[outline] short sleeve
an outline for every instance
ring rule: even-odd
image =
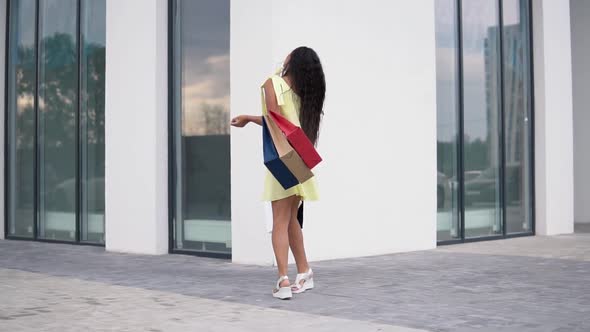
[[[285,105],[285,101],[283,95],[286,90],[283,81],[279,76],[275,75],[271,77],[275,94],[277,100],[277,104],[280,106]]]

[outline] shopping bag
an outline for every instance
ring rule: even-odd
[[[300,127],[296,126],[278,113],[272,111],[268,111],[271,117],[286,137],[291,146],[292,146],[310,170],[312,169],[323,160],[305,133]]]
[[[264,163],[267,168],[284,189],[288,189],[298,184],[299,182],[283,162],[280,158],[273,141],[265,118],[262,118],[263,148],[263,153]]]
[[[292,148],[287,139],[276,124],[271,117],[266,116],[265,120],[270,134],[278,154],[280,158],[295,177],[299,183],[304,183],[314,175],[294,149]]]

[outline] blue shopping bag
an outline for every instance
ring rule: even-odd
[[[297,179],[287,167],[281,159],[277,151],[268,128],[265,117],[262,117],[263,152],[265,166],[277,180],[285,190],[299,184]]]

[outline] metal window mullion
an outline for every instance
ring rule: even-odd
[[[457,18],[457,37],[458,70],[458,135],[457,139],[458,153],[457,152],[458,166],[457,179],[459,186],[458,200],[460,224],[460,237],[461,241],[465,241],[465,224],[464,185],[464,86],[463,53],[463,37],[462,14],[462,0],[457,0],[456,4],[457,6],[456,14]]]
[[[174,119],[173,107],[174,109],[173,94],[174,75],[173,72],[174,68],[173,63],[174,49],[174,0],[168,0],[168,39],[167,43],[168,51],[168,114],[167,118],[168,122],[168,189],[168,228],[169,232],[168,237],[168,246],[169,252],[172,252],[174,248],[175,216],[175,172],[175,164],[174,159],[175,155],[173,131],[175,126],[173,125]]]
[[[176,162],[177,171],[176,175],[177,191],[176,201],[177,211],[176,227],[180,228],[178,233],[184,249],[184,244],[186,237],[185,226],[184,203],[186,186],[184,184],[185,175],[184,171],[186,146],[182,134],[183,123],[182,104],[182,84],[183,80],[182,59],[182,34],[183,34],[181,13],[183,5],[181,0],[175,0],[174,14],[175,34],[175,44],[174,49],[175,53],[175,57],[173,58],[175,78],[174,93],[175,97],[173,99],[175,103],[174,112],[178,118],[175,122],[176,127],[173,133],[177,139]]]
[[[536,226],[536,196],[535,189],[536,191],[535,180],[535,121],[534,84],[534,75],[533,34],[533,19],[532,0],[528,0],[527,5],[529,6],[528,11],[528,25],[529,51],[527,55],[529,60],[529,77],[530,87],[528,95],[530,108],[529,121],[530,125],[529,136],[529,140],[531,148],[529,152],[530,160],[529,173],[530,181],[530,195],[529,199],[531,204],[530,208],[531,218],[531,230],[533,234],[535,234]]]
[[[78,72],[77,79],[77,103],[75,120],[76,124],[76,149],[75,153],[76,171],[75,178],[76,176],[75,203],[75,215],[76,223],[75,238],[76,242],[80,242],[81,238],[81,208],[82,204],[81,171],[81,166],[82,162],[81,157],[81,132],[80,127],[81,125],[80,116],[82,109],[82,96],[81,91],[82,77],[81,79],[82,71],[81,65],[82,48],[81,41],[82,43],[81,30],[81,0],[77,0],[77,7],[76,28],[78,49],[77,50],[77,68]]]
[[[5,48],[5,86],[4,91],[5,95],[4,106],[4,153],[4,190],[4,225],[3,223],[5,237],[9,237],[11,232],[9,226],[9,211],[11,202],[10,199],[9,186],[8,184],[10,171],[9,170],[9,164],[10,160],[9,155],[9,137],[8,130],[10,121],[9,114],[10,114],[8,105],[9,93],[9,67],[10,29],[11,16],[10,13],[11,8],[10,4],[11,0],[7,0],[6,3]]]
[[[506,200],[505,187],[506,178],[505,174],[506,160],[505,155],[506,147],[505,116],[504,67],[504,44],[503,13],[503,0],[497,0],[498,16],[498,22],[499,26],[498,30],[499,40],[498,38],[499,46],[499,88],[500,104],[498,109],[500,114],[500,121],[499,125],[500,133],[500,182],[500,196],[499,194],[501,213],[501,219],[502,235],[506,236],[507,232],[506,207]]]
[[[36,0],[35,5],[35,67],[34,110],[34,189],[34,239],[38,240],[39,236],[40,211],[40,166],[40,138],[39,132],[40,124],[39,103],[40,81],[40,44],[40,0]]]
[[[169,0],[169,92],[169,137],[171,154],[169,156],[170,173],[169,180],[171,184],[169,197],[170,207],[170,224],[169,229],[171,232],[169,238],[170,243],[169,248],[171,252],[178,248],[178,241],[184,240],[183,205],[183,193],[184,187],[182,182],[183,176],[183,156],[184,146],[182,138],[182,115],[178,114],[180,98],[176,98],[182,89],[176,83],[182,81],[182,72],[176,68],[180,65],[176,60],[180,46],[179,37],[181,33],[181,28],[179,16],[181,3],[177,0]]]

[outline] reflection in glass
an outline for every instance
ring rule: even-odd
[[[72,241],[76,239],[76,208],[77,188],[76,173],[77,162],[76,144],[77,122],[76,117],[78,102],[77,88],[78,82],[77,56],[78,52],[77,37],[77,0],[40,0],[39,5],[39,88],[39,112],[38,117],[39,153],[39,234],[40,238]]]
[[[105,36],[106,0],[82,0],[81,5],[81,39],[82,43],[81,54],[81,82],[80,115],[81,189],[81,241],[104,243],[104,208],[105,136],[104,130],[105,114],[105,57],[106,43]]]
[[[461,15],[463,30],[464,98],[464,184],[465,238],[502,234],[502,227],[500,193],[500,103],[500,42],[498,24],[498,2],[494,0],[464,0],[462,4],[462,11]]]
[[[503,37],[504,99],[505,165],[505,189],[504,193],[506,208],[506,221],[507,233],[518,233],[531,231],[532,220],[531,213],[531,126],[530,115],[531,109],[530,88],[529,37],[528,0],[503,0]]]
[[[456,0],[436,0],[435,5],[436,17],[435,21],[436,29],[437,92],[437,241],[445,241],[460,238],[457,174],[458,170],[457,160],[458,116],[458,76],[457,31]]]
[[[36,71],[35,38],[35,25],[36,9],[35,0],[20,0],[11,2],[9,17],[9,41],[7,93],[8,167],[8,228],[7,232],[9,236],[34,237],[34,212],[35,190],[34,186],[35,140],[35,93]]]
[[[229,95],[229,0],[207,0],[203,1],[175,0],[174,38],[175,42],[174,66],[174,112],[175,181],[175,221],[174,225],[175,247],[180,249],[219,253],[231,253],[230,196]]]

